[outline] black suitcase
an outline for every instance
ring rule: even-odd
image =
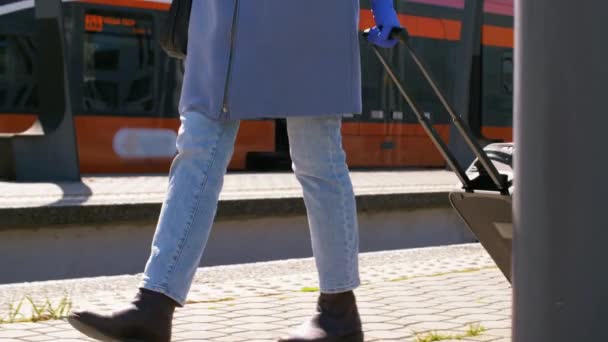
[[[418,56],[408,43],[408,35],[404,29],[393,33],[406,48],[415,63],[452,119],[454,124],[475,156],[475,160],[466,171],[461,166],[434,128],[429,120],[420,110],[407,91],[403,84],[394,73],[393,68],[386,60],[375,45],[371,47],[399,91],[414,113],[434,144],[445,159],[448,165],[457,175],[462,185],[462,190],[449,193],[449,199],[452,206],[484,247],[507,279],[511,282],[512,228],[513,161],[514,149],[513,143],[502,143],[490,144],[482,148],[461,118],[454,110]],[[363,36],[368,36],[366,31]]]

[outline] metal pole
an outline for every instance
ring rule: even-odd
[[[459,63],[454,92],[454,102],[456,111],[460,114],[464,122],[471,127],[473,133],[476,137],[480,135],[480,119],[481,111],[479,107],[481,83],[481,30],[483,23],[483,0],[466,0],[465,5],[462,23]],[[449,147],[453,152],[461,165],[469,165],[473,161],[474,157],[467,144],[460,135],[456,126],[452,125],[451,130]]]
[[[605,270],[608,250],[608,156],[606,134],[608,123],[607,91],[608,69],[608,45],[606,41],[606,16],[608,5],[607,1],[529,0],[516,0],[515,117],[515,140],[517,151],[515,162],[513,291],[513,342],[530,342],[608,341],[608,274]]]

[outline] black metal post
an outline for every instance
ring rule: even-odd
[[[608,317],[608,275],[605,269],[608,250],[608,177],[608,157],[606,135],[608,124],[608,110],[606,104],[606,81],[608,77],[608,46],[606,42],[606,16],[608,5],[607,1],[516,0],[515,115],[515,141],[517,148],[515,163],[513,301],[513,342],[528,342],[608,341],[607,321]]]

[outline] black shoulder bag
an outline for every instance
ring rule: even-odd
[[[187,54],[188,32],[189,23],[192,4],[192,0],[173,0],[168,13],[161,33],[160,42],[162,48],[171,57],[179,59],[184,59]]]

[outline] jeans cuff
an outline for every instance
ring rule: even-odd
[[[170,298],[177,303],[180,308],[185,306],[186,299],[176,295],[168,290],[166,287],[156,285],[148,283],[144,281],[142,281],[139,286],[139,287],[152,291],[158,292]]]
[[[359,287],[360,285],[360,280],[356,280],[356,281],[349,285],[338,286],[329,288],[324,288],[322,287],[320,291],[322,293],[328,294],[332,294],[346,292],[351,291]]]

